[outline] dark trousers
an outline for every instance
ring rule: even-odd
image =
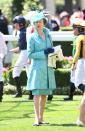
[[[3,83],[4,82],[0,81],[0,101],[2,101],[3,91]]]

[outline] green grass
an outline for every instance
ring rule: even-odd
[[[28,101],[24,101],[24,99],[26,96],[26,95],[21,98],[12,98],[11,95],[4,95],[2,104],[1,102],[0,105],[0,131],[85,131],[85,127],[77,127],[75,123],[79,115],[78,104],[79,106],[82,96],[74,96],[74,101],[63,101],[63,97],[65,96],[56,95],[51,102],[49,101],[47,101],[45,109],[44,118],[45,121],[51,123],[48,125],[44,125],[37,127],[32,126],[34,123],[34,116],[35,118],[33,102],[32,100]]]

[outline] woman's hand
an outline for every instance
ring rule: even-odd
[[[52,48],[48,48],[44,50],[45,55],[46,54],[49,54],[54,52],[54,49]]]
[[[28,64],[31,64],[31,60],[29,58],[27,61]]]
[[[76,70],[77,66],[76,68],[76,64],[73,64],[71,70],[72,68],[72,71]]]
[[[19,47],[9,50],[9,52],[14,53],[15,53],[19,51]]]

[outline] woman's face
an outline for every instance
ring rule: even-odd
[[[73,27],[74,35],[78,36],[79,33],[78,28],[74,28]]]
[[[38,29],[36,30],[43,30],[43,28],[45,25],[43,19],[42,19],[38,21],[37,21],[34,23],[36,28]]]

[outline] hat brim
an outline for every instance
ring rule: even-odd
[[[32,22],[34,23],[42,19],[46,19],[44,20],[48,21],[48,18],[44,17],[40,17],[42,18],[37,18]]]
[[[32,23],[34,23],[42,19],[46,19],[44,20],[48,21],[48,18],[43,15],[45,14],[41,13],[36,12],[37,13],[33,16],[32,20]]]

